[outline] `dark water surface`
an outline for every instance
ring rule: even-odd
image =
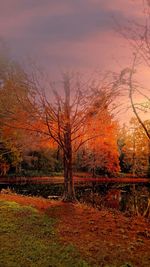
[[[81,202],[91,205],[99,209],[106,207],[112,209],[116,209],[126,213],[130,215],[131,214],[137,212],[142,214],[146,211],[150,197],[150,180],[144,178],[140,178],[135,179],[131,178],[124,178],[120,179],[116,178],[115,179],[101,178],[93,180],[92,178],[83,179],[79,178],[75,178],[75,188],[77,199]],[[18,177],[20,178],[0,178],[0,190],[9,188],[15,192],[23,195],[40,196],[47,198],[51,198],[53,196],[62,196],[63,192],[63,177],[42,177],[38,178],[36,177],[30,178],[22,177],[24,178]]]

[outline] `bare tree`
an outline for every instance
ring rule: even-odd
[[[74,182],[73,180],[72,167],[73,156],[83,144],[91,139],[98,137],[94,132],[89,135],[88,130],[87,124],[90,118],[97,112],[97,108],[102,111],[109,103],[109,107],[117,94],[114,88],[107,81],[107,86],[103,84],[104,85],[99,85],[95,83],[83,84],[79,79],[75,79],[68,74],[64,74],[62,83],[63,85],[63,92],[58,92],[56,84],[51,84],[50,90],[52,94],[50,94],[53,99],[51,102],[43,91],[38,90],[39,101],[42,121],[43,121],[46,128],[46,134],[57,143],[63,152],[64,166],[64,190],[63,201],[75,201]]]
[[[142,112],[150,114],[150,88],[142,84],[138,81],[141,77],[141,70],[144,66],[147,70],[148,73],[150,69],[150,0],[144,0],[140,2],[143,3],[143,10],[141,10],[142,14],[140,21],[129,21],[126,26],[122,26],[117,23],[117,28],[119,32],[128,42],[133,52],[133,57],[131,66],[122,70],[119,79],[120,85],[125,85],[128,89],[128,94],[133,112],[144,131],[148,141],[149,159],[149,167],[150,165],[150,132],[148,126],[144,122],[146,116],[142,116]],[[135,95],[139,95],[142,99],[142,103],[140,102],[137,103],[135,100]],[[137,3],[135,0],[135,6]]]
[[[129,91],[129,97],[132,109],[139,123],[143,128],[148,139],[150,140],[150,134],[149,130],[144,123],[144,122],[140,116],[138,111],[141,111],[148,112],[150,108],[150,100],[148,96],[141,92],[139,88],[139,84],[137,82],[134,78],[134,75],[136,71],[136,61],[137,55],[136,53],[131,68],[127,68],[122,71],[120,75],[120,85],[126,85]],[[133,96],[135,92],[139,92],[147,99],[146,103],[135,103],[134,100]]]
[[[148,113],[150,112],[150,89],[145,86],[138,81],[141,75],[141,71],[140,67],[144,65],[149,72],[150,64],[150,4],[149,0],[143,0],[143,7],[142,14],[140,22],[134,21],[129,21],[126,26],[122,26],[116,21],[117,29],[119,32],[128,42],[133,52],[133,57],[131,66],[121,71],[120,78],[120,84],[127,85],[129,96],[130,101],[132,109],[138,121],[143,128],[149,141],[150,139],[150,134],[149,130],[144,123],[144,119],[142,119],[141,112]],[[142,99],[142,103],[138,103],[134,100],[134,96],[138,94]],[[137,4],[135,0],[135,5]]]
[[[63,201],[76,201],[72,169],[73,163],[73,156],[84,143],[98,136],[93,133],[89,134],[86,125],[89,119],[94,118],[94,114],[99,110],[103,111],[106,107],[113,108],[115,107],[111,104],[118,94],[116,87],[111,81],[93,82],[94,81],[86,82],[82,82],[78,75],[76,78],[72,75],[67,73],[63,75],[63,80],[59,83],[50,83],[47,89],[43,88],[43,82],[41,86],[40,74],[38,75],[34,73],[29,78],[28,74],[20,83],[19,86],[23,86],[28,89],[26,94],[19,94],[15,87],[15,77],[12,84],[13,86],[13,91],[17,100],[18,107],[16,112],[15,105],[12,106],[8,104],[5,109],[1,110],[1,115],[7,115],[4,122],[5,126],[17,128],[25,130],[29,132],[35,133],[41,136],[45,136],[50,142],[54,142],[63,151],[64,171],[64,188]]]

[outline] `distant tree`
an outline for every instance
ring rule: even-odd
[[[122,128],[121,127],[118,133],[117,141],[119,153],[119,157],[121,172],[125,173],[129,173],[131,171],[131,167],[132,165],[131,160],[129,160],[127,147],[128,137],[129,132],[127,131],[129,131],[128,127],[124,124]]]
[[[0,171],[1,175],[6,175],[8,171],[12,168],[14,168],[16,171],[17,173],[18,169],[18,165],[19,167],[22,159],[20,151],[15,144],[11,141],[13,140],[6,139],[2,139],[1,137],[0,142]]]
[[[28,126],[33,124],[33,119],[32,115],[33,111],[33,104],[30,103],[29,94],[33,96],[33,91],[31,86],[29,87],[28,79],[28,75],[20,65],[10,59],[5,53],[1,53],[1,48],[0,51],[0,142],[3,143],[4,147],[8,148],[7,155],[7,160],[4,156],[0,158],[0,163],[4,164],[4,160],[8,165],[8,157],[11,158],[14,153],[12,153],[12,149],[16,155],[13,160],[13,165],[11,159],[11,165],[17,173],[21,171],[21,160],[24,153],[29,149],[33,149],[42,146],[47,141],[34,131],[28,131]],[[35,124],[35,117],[34,122]]]
[[[24,169],[42,172],[44,174],[51,174],[52,172],[56,172],[62,170],[62,161],[60,157],[58,160],[57,156],[57,152],[56,149],[51,149],[47,147],[43,147],[45,148],[40,148],[36,150],[29,150],[23,157],[23,163]]]
[[[141,126],[136,118],[132,118],[128,127],[127,127],[121,131],[119,137],[118,141],[121,151],[120,156],[121,154],[121,167],[124,172],[129,172],[133,174],[133,176],[149,175],[149,142],[145,134],[143,127]],[[149,120],[143,122],[146,125],[147,129],[150,129],[150,124]]]
[[[89,135],[89,137],[91,132],[94,132],[97,137],[88,141],[83,147],[82,150],[82,157],[81,161],[82,165],[83,166],[87,167],[92,173],[93,177],[95,177],[96,173],[96,172],[100,174],[106,174],[110,176],[112,176],[120,171],[119,162],[119,156],[117,144],[117,125],[109,111],[107,105],[105,105],[104,109],[99,109],[99,108],[98,104],[96,110],[94,106],[94,112],[90,112],[90,116],[87,125]]]
[[[133,143],[133,160],[133,173],[142,174],[147,174],[149,177],[150,164],[149,159],[150,153],[149,140],[145,134],[144,128],[142,126],[137,119],[132,119],[130,122],[130,127],[132,128],[131,135],[131,139]],[[145,120],[143,122],[148,131],[150,131],[150,120]]]

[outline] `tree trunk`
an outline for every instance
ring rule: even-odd
[[[76,202],[76,198],[75,195],[73,178],[72,169],[72,149],[71,130],[71,122],[70,118],[71,114],[70,99],[70,82],[67,76],[66,78],[65,76],[64,83],[65,100],[64,107],[65,122],[64,129],[64,188],[63,201],[70,202]]]
[[[64,191],[62,200],[66,202],[75,202],[77,201],[75,195],[74,185],[72,171],[72,160],[65,157],[64,158]]]
[[[63,201],[70,202],[75,202],[77,201],[75,195],[74,185],[72,169],[72,151],[71,136],[69,127],[68,126],[68,131],[66,131],[64,141],[65,139],[65,143],[64,160],[64,188]]]
[[[72,152],[70,151],[68,151],[68,155],[64,154],[64,188],[63,201],[70,202],[76,202],[75,192],[74,187],[73,177],[72,170]]]

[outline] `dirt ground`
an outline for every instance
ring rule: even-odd
[[[123,266],[146,267],[150,267],[150,221],[147,220],[141,217],[126,217],[121,213],[115,210],[103,210],[99,211],[86,205],[65,203],[58,201],[52,201],[41,198],[35,198],[12,194],[0,194],[0,199],[3,200],[14,201],[23,205],[30,205],[45,213],[51,217],[57,218],[57,232],[62,243],[66,244],[70,243],[74,245],[81,254],[83,258],[89,262],[90,266]]]

